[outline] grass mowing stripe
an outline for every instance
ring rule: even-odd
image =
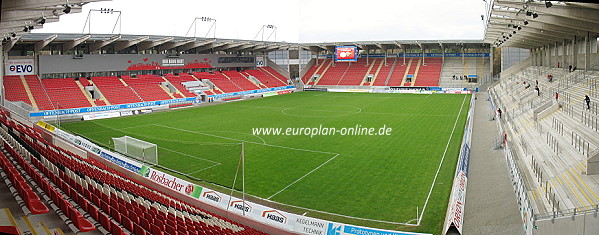
[[[446,146],[442,157],[436,172],[428,194],[427,198],[425,202],[421,214],[420,212],[420,216],[418,219],[417,224],[420,224],[421,220],[426,208],[432,192],[437,179],[438,175],[443,163],[452,138],[459,119],[463,109],[463,106],[467,97],[468,96],[464,96],[459,112],[457,116],[451,133]]]

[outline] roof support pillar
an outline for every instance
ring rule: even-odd
[[[387,61],[388,53],[388,49],[384,49],[385,53],[384,60],[384,66],[387,66]]]
[[[565,70],[569,63],[567,63],[566,58],[567,49],[566,48],[566,39],[563,39],[562,46],[562,60],[561,58],[562,64],[562,68]]]
[[[7,98],[5,98],[4,83],[4,69],[0,69],[0,105],[5,106],[4,100]],[[4,65],[5,64],[4,53],[4,49],[2,45],[0,43],[0,63]]]
[[[403,64],[405,67],[406,63],[406,51],[405,47],[402,48],[403,52]]]
[[[574,34],[573,47],[573,66],[579,67],[578,66],[578,57],[580,46],[580,44],[578,42],[579,38],[575,35]]]
[[[561,66],[557,65],[559,64],[558,51],[558,44],[557,40],[554,44],[554,49],[553,54],[554,52],[553,59],[555,60],[554,63],[558,69]]]
[[[588,30],[587,35],[585,38],[585,58],[584,56],[585,62],[585,71],[587,71],[589,70],[591,65],[590,61],[591,45],[591,35],[589,31]]]

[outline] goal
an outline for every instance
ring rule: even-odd
[[[135,158],[144,162],[157,165],[158,163],[157,145],[152,143],[148,142],[142,140],[127,136],[122,136],[124,137],[112,138],[114,145],[115,151],[119,152],[127,156]]]

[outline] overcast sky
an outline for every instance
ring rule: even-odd
[[[329,42],[395,40],[475,39],[482,39],[484,27],[480,15],[484,13],[484,2],[480,0],[361,0],[226,0],[206,1],[188,0],[114,0],[87,4],[81,13],[62,16],[59,22],[46,24],[43,29],[33,30],[40,33],[81,33],[90,9],[110,8],[122,11],[122,34],[185,36],[195,17],[210,17],[216,19],[216,38],[262,40],[262,34],[257,34],[264,25],[276,25],[276,41],[299,42]],[[103,14],[91,12],[91,34],[110,33],[117,20],[117,14]],[[198,21],[196,37],[204,37],[212,23]],[[265,29],[264,40],[274,41],[275,37],[271,29]],[[193,36],[194,31],[193,27],[187,36]],[[118,23],[114,33],[119,33]],[[210,31],[209,37],[213,36],[214,31]]]

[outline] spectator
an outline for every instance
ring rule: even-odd
[[[572,72],[572,65],[569,65],[568,68],[569,68],[569,72]]]
[[[585,95],[585,97],[584,101],[586,102],[587,108],[588,109],[590,109],[590,97],[587,95]]]
[[[556,91],[555,96],[556,102],[558,99],[558,93]]]
[[[540,90],[538,86],[534,86],[536,87],[534,88],[537,92],[537,95],[540,96]]]
[[[560,62],[557,62],[557,68],[560,68],[560,64],[561,66]]]
[[[553,80],[553,75],[550,75],[549,80],[549,82],[552,82]]]
[[[536,84],[537,87],[538,85],[538,80],[535,80]]]
[[[497,110],[497,114],[499,118],[500,119],[501,119],[502,111],[499,107]]]

